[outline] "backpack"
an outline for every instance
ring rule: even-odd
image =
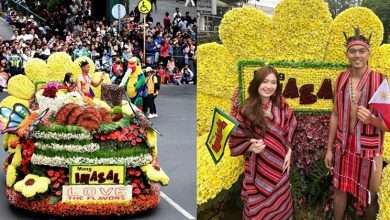
[[[160,88],[161,82],[161,76],[158,74],[154,74],[155,77],[157,77],[157,90],[161,89]]]

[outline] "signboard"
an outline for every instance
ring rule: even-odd
[[[217,10],[216,3],[217,0],[198,0],[197,3],[197,13],[204,14],[211,14],[215,15],[217,14]]]
[[[106,201],[110,202],[115,201],[131,201],[132,197],[132,185],[123,186],[125,185],[63,185],[62,190],[63,193],[62,198],[62,202],[86,201],[92,201],[90,202],[101,201]]]
[[[87,165],[70,165],[69,169],[70,177],[70,183],[75,185],[80,184],[89,185],[120,184],[124,184],[125,174],[125,167],[122,165],[103,166]]]
[[[121,4],[117,4],[113,6],[112,11],[112,16],[116,19],[121,19],[125,16],[126,12],[126,8]]]
[[[150,1],[148,0],[140,0],[138,4],[138,8],[140,12],[140,13],[145,14],[149,13],[151,11],[152,7],[152,5]]]
[[[205,144],[215,164],[216,164],[222,159],[226,145],[228,139],[231,133],[235,128],[238,124],[237,122],[218,108],[215,108],[214,113],[211,129]]]

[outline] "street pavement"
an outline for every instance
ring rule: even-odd
[[[1,36],[6,40],[11,40],[12,36],[13,28],[13,26],[8,25],[3,18],[0,17],[0,36]]]
[[[158,161],[160,165],[170,178],[169,186],[164,187],[160,187],[161,191],[182,209],[170,203],[165,199],[161,197],[160,203],[156,209],[135,216],[127,217],[115,217],[115,219],[138,219],[161,220],[175,220],[196,219],[196,113],[195,109],[196,105],[196,85],[168,85],[162,86],[159,97],[156,100],[157,112],[160,117],[151,119],[157,128],[164,135],[158,139]],[[10,205],[5,195],[5,174],[2,168],[0,171],[0,203],[1,211],[0,220],[28,220],[33,219],[46,220],[52,220],[57,218],[32,214],[15,208]],[[7,154],[4,150],[0,149],[0,160],[1,168],[6,158]],[[4,99],[8,93],[0,92],[0,100]],[[89,217],[91,218],[78,218],[81,219],[105,219],[103,218]],[[2,143],[2,135],[0,135],[0,143]],[[185,215],[183,210],[189,214]]]

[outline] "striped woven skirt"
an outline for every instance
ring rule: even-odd
[[[372,172],[373,162],[373,158],[364,158],[359,156],[356,152],[356,138],[353,136],[349,136],[346,150],[343,154],[341,147],[337,147],[335,151],[335,164],[334,169],[333,184],[335,188],[343,192],[347,192],[353,195],[357,199],[357,203],[355,203],[355,208],[356,206],[358,212],[362,212],[363,208],[367,207],[367,204],[370,203],[371,197],[369,190],[369,184]]]
[[[291,194],[291,189],[289,176],[286,172],[280,180],[271,194],[267,197],[261,194],[254,184],[244,179],[243,184],[243,189],[241,195],[244,204],[243,211],[243,220],[287,220],[292,219],[293,209],[292,199]],[[250,175],[247,169],[245,172],[245,178],[249,177]]]

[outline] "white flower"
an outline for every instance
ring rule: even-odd
[[[75,145],[69,144],[71,145],[59,144],[54,143],[48,144],[46,144],[38,142],[35,145],[37,149],[45,150],[50,149],[57,151],[66,151],[71,152],[88,153],[98,151],[100,148],[99,144],[93,143],[85,145]]]

